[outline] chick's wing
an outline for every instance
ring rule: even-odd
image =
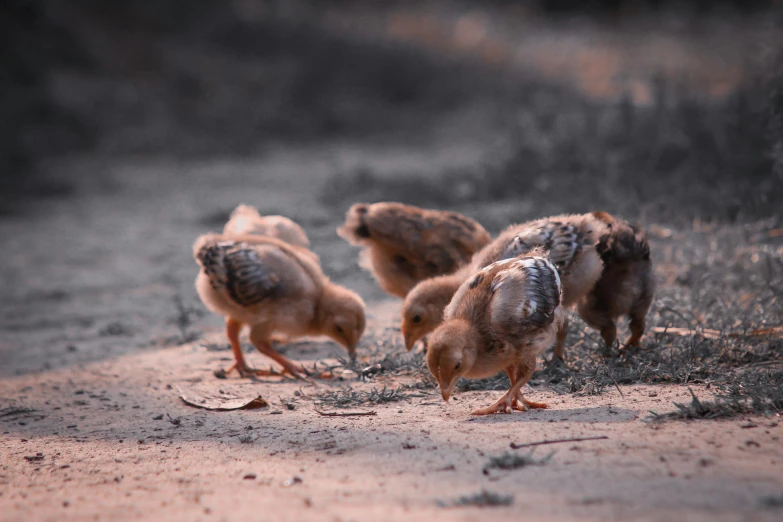
[[[508,243],[500,259],[509,259],[529,252],[536,247],[542,247],[549,252],[549,258],[561,271],[568,268],[582,247],[582,239],[579,229],[575,224],[563,221],[545,220],[536,222],[520,230]]]
[[[462,262],[468,260],[473,253],[490,240],[489,236],[482,227],[468,218],[452,212],[426,211],[412,207],[389,204],[376,204],[371,206],[365,220],[373,238],[391,248],[408,254],[413,262],[432,266],[440,273],[451,271]]]
[[[488,313],[492,327],[498,333],[513,336],[523,335],[525,332],[551,324],[555,319],[555,311],[560,303],[561,283],[556,269],[547,259],[536,257],[529,257],[504,262],[504,268],[496,272],[489,289],[491,296]]]
[[[247,307],[257,304],[268,298],[273,297],[280,289],[281,279],[269,262],[264,259],[265,248],[242,242],[225,241],[207,243],[197,252],[196,257],[203,268],[205,274],[209,277],[211,286],[216,289],[223,288],[235,303]]]

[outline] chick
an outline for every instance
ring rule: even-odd
[[[458,289],[474,270],[475,264],[469,263],[453,273],[424,280],[414,287],[405,298],[402,309],[402,318],[401,329],[404,339],[406,348],[409,352],[418,340],[422,340],[425,347],[427,346],[427,335],[434,330],[442,323],[444,311]]]
[[[459,377],[476,378],[490,377],[502,370],[507,371],[511,384],[510,389],[493,405],[473,411],[474,416],[496,413],[511,413],[513,409],[546,408],[546,404],[529,401],[519,393],[535,370],[537,356],[551,345],[555,339],[557,329],[562,321],[562,313],[560,308],[561,284],[557,269],[542,250],[538,249],[528,254],[494,263],[477,272],[462,284],[445,310],[445,321],[431,335],[427,355],[428,368],[439,384],[442,396],[447,402]]]
[[[298,247],[309,248],[310,244],[308,237],[302,227],[287,217],[276,215],[262,216],[256,208],[249,205],[241,204],[234,209],[224,228],[223,234],[232,236],[247,235],[256,235],[272,237]]]
[[[338,229],[338,234],[352,244],[364,247],[362,254],[362,266],[370,271],[383,289],[393,296],[405,297],[416,284],[423,280],[452,272],[469,261],[474,253],[492,240],[484,228],[474,221],[457,213],[423,209],[398,203],[354,204],[347,213],[344,225]]]
[[[322,272],[313,253],[274,238],[259,236],[222,236],[215,234],[207,234],[197,239],[194,245],[194,256],[201,269],[196,279],[196,289],[202,301],[209,310],[226,317],[226,330],[236,362],[228,371],[237,369],[241,376],[268,375],[269,372],[251,369],[246,365],[239,342],[239,334],[243,325],[250,326],[250,341],[258,350],[278,363],[291,375],[301,377],[308,373],[303,366],[288,359],[273,349],[270,340],[273,335],[290,339],[307,335],[326,335],[345,347],[353,359],[357,343],[365,328],[364,304],[361,298],[350,290],[330,282]]]
[[[440,323],[446,297],[455,292],[467,274],[493,262],[526,252],[536,247],[543,247],[559,270],[563,286],[563,308],[575,307],[588,325],[599,330],[607,346],[612,346],[616,338],[616,319],[624,315],[629,316],[631,334],[622,348],[638,345],[645,329],[645,317],[652,303],[655,287],[649,244],[645,234],[640,228],[604,212],[594,212],[589,214],[556,216],[508,227],[497,238],[475,255],[468,267],[447,276],[424,281],[410,292],[403,306],[402,330],[408,350]],[[564,360],[564,346],[568,324],[566,316],[558,333],[554,353],[557,358]]]
[[[589,292],[600,277],[603,267],[601,260],[595,248],[601,234],[607,229],[606,224],[589,214],[556,216],[508,227],[493,241],[476,254],[467,267],[447,276],[424,281],[414,288],[404,302],[402,316],[402,331],[405,338],[406,347],[410,350],[416,341],[434,329],[441,321],[448,295],[452,295],[469,274],[499,260],[512,258],[529,252],[536,248],[542,248],[558,270],[563,284],[563,308],[573,306]],[[558,334],[555,350],[556,357],[563,359],[563,347],[567,330],[567,323],[565,319]]]
[[[640,228],[603,212],[594,212],[593,216],[606,225],[606,229],[599,239],[596,249],[605,265],[600,278],[590,292],[579,302],[578,309],[580,315],[588,325],[599,330],[603,339],[607,346],[612,346],[616,338],[616,319],[621,316],[629,316],[630,336],[619,349],[638,345],[645,331],[645,318],[653,302],[655,286],[649,243],[645,233]]]

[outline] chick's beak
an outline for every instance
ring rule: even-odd
[[[351,360],[355,360],[357,347],[359,340],[360,334],[353,333],[355,334],[349,334],[345,336],[345,345],[351,359]]]
[[[451,375],[440,376],[446,378],[439,379],[439,387],[444,401],[448,402],[453,390],[456,379],[452,379]]]
[[[345,346],[346,349],[352,361],[356,358],[356,344],[346,341]]]
[[[404,330],[403,331],[404,338],[405,340],[405,344],[407,351],[411,351],[416,341],[409,333]]]

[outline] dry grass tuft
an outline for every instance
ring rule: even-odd
[[[510,495],[504,495],[487,491],[483,489],[480,493],[469,495],[463,495],[453,501],[438,501],[437,504],[441,507],[488,507],[507,506],[512,505],[514,501],[514,497]]]

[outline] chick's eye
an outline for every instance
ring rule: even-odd
[[[461,362],[462,361],[458,362],[457,363],[455,366],[454,370],[458,370],[461,366]]]
[[[421,322],[421,318],[418,314],[414,316],[412,320],[413,323],[417,323]]]
[[[336,325],[336,328],[335,326],[337,333],[343,334],[343,329],[340,325]]]

